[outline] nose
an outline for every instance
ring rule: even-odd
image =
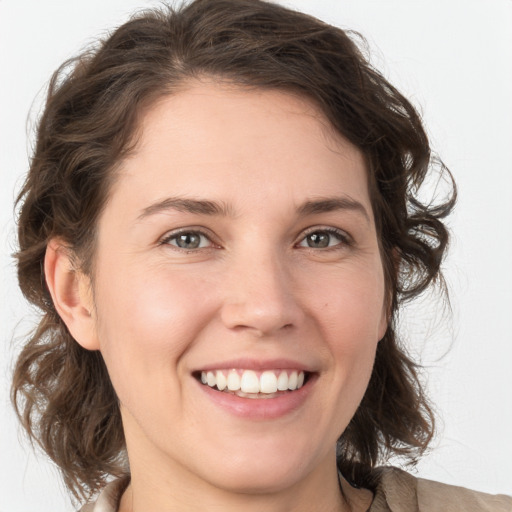
[[[290,269],[284,262],[275,257],[253,255],[241,260],[237,264],[232,265],[224,282],[225,290],[225,298],[222,305],[221,318],[224,325],[230,329],[245,330],[258,337],[274,335],[279,332],[299,326],[304,319],[304,312],[292,279]]]

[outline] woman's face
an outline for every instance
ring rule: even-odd
[[[362,153],[330,129],[327,121],[313,104],[294,95],[273,91],[249,90],[212,83],[194,83],[186,90],[161,100],[144,116],[137,150],[123,164],[109,200],[99,220],[94,285],[96,336],[88,345],[101,350],[120,401],[132,472],[136,474],[173,474],[221,488],[241,491],[276,491],[333,467],[335,443],[355,412],[368,384],[377,345],[387,326],[383,272]]]

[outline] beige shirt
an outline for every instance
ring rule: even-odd
[[[501,495],[492,495],[469,490],[461,487],[452,486],[415,477],[399,469],[390,467],[379,470],[380,478],[373,501],[367,512],[512,512],[512,497]],[[126,488],[129,480],[125,478],[113,482],[107,485],[97,498],[96,502],[84,506],[79,512],[116,512],[122,494]]]

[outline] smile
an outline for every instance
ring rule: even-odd
[[[267,370],[259,372],[253,370],[241,369],[232,369],[230,370],[220,370],[202,371],[200,374],[200,380],[202,384],[221,392],[232,394],[246,398],[274,398],[286,393],[300,389],[308,378],[304,371],[298,370]]]

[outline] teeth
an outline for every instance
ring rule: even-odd
[[[217,388],[221,391],[223,391],[227,386],[227,380],[223,373],[221,371],[217,371],[216,374],[216,382]]]
[[[258,393],[260,390],[260,386],[258,377],[255,372],[250,370],[245,370],[242,375],[240,387],[241,391],[245,393]]]
[[[297,389],[299,389],[303,386],[304,382],[304,377],[305,379],[304,372],[300,372],[298,373],[297,384]]]
[[[262,393],[268,394],[277,392],[277,378],[274,372],[270,371],[266,371],[262,373],[260,378],[259,385],[260,389],[258,390]]]
[[[276,370],[275,371],[269,370],[263,372],[258,376],[257,372],[250,370],[239,370],[233,369],[228,371],[223,371],[219,370],[215,371],[201,372],[200,378],[202,383],[211,387],[215,387],[221,391],[227,391],[236,392],[240,396],[260,394],[279,396],[278,391],[283,391],[300,389],[304,383],[305,375],[303,371],[292,370],[288,371]]]
[[[240,390],[240,387],[241,381],[240,377],[236,371],[231,371],[228,375],[227,382],[227,386],[228,390],[232,391],[236,391]]]
[[[288,389],[291,390],[295,390],[297,387],[297,373],[298,372],[294,371],[289,375],[288,382]]]
[[[288,376],[286,372],[281,372],[277,380],[277,388],[279,391],[283,391],[288,390]]]

